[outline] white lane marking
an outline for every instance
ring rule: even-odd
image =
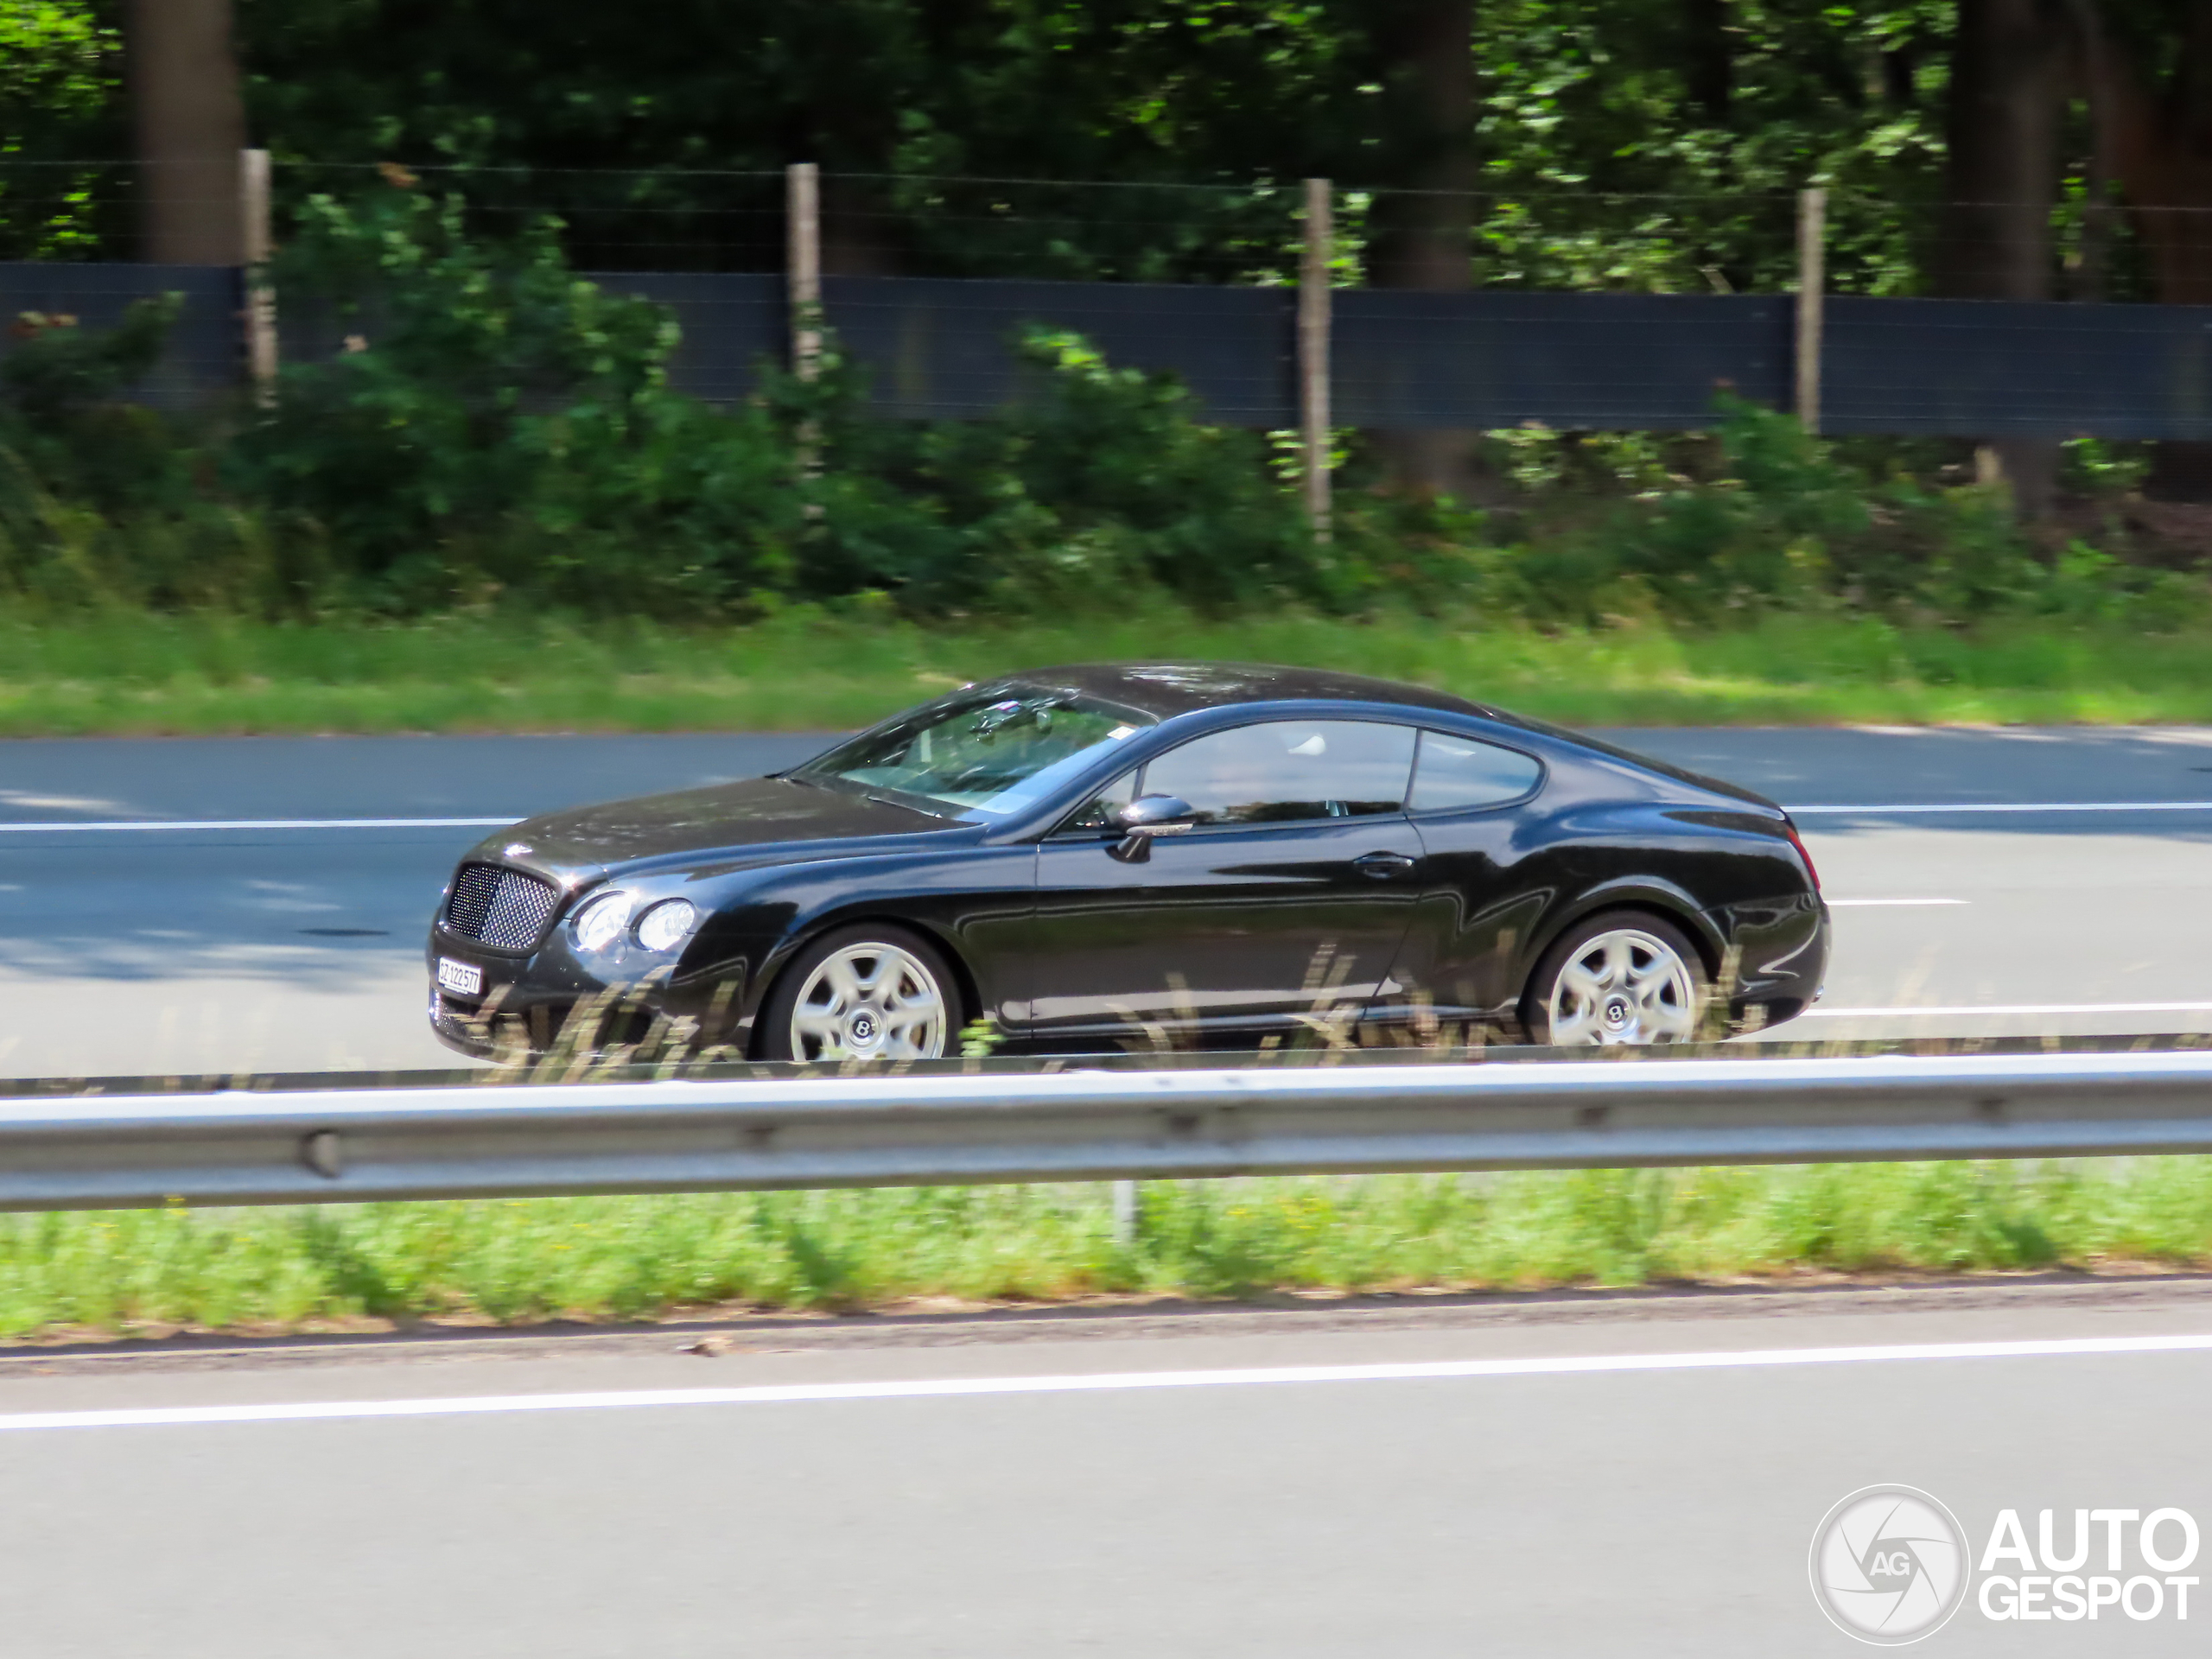
[[[583,1393],[115,1409],[0,1414],[0,1432],[376,1419],[725,1405],[828,1402],[1303,1384],[1702,1370],[1963,1359],[2153,1354],[2212,1351],[2212,1334],[2182,1335],[1525,1358],[803,1384]]]
[[[429,828],[500,827],[520,822],[517,817],[484,817],[308,819],[183,821],[38,822],[0,823],[0,833],[158,831],[243,831]]]
[[[2115,803],[1993,803],[1830,804],[1789,805],[1784,810],[1793,815],[2015,813],[2212,811],[2212,800]]]
[[[2111,1003],[2069,1005],[1993,1005],[1850,1008],[1815,1007],[1805,1010],[1797,1017],[1855,1018],[1986,1016],[2033,1016],[2212,1012],[2212,1001],[2178,1001],[2175,1002]]]
[[[1958,906],[1968,905],[1971,901],[1951,898],[1870,898],[1846,899],[1827,898],[1826,902],[1829,908],[1846,907],[1900,907]]]

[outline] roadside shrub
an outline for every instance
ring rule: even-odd
[[[1020,611],[1116,603],[1136,588],[1165,593],[1205,609],[1263,601],[1304,601],[1337,608],[1354,596],[1338,564],[1320,556],[1300,507],[1270,477],[1258,435],[1204,423],[1189,394],[1169,377],[1113,367],[1078,337],[1037,330],[1022,342],[1022,360],[1033,371],[1024,401],[994,417],[965,423],[906,424],[834,452],[848,478],[880,479],[924,512],[938,534],[901,569],[881,571],[926,604],[980,605]],[[882,425],[850,417],[847,430]]]
[[[575,278],[543,225],[507,246],[481,245],[465,235],[460,205],[395,190],[356,207],[318,198],[306,207],[304,232],[277,268],[286,291],[317,296],[335,351],[283,371],[276,401],[221,447],[220,479],[232,493],[327,546],[354,590],[346,597],[376,608],[416,612],[507,590],[550,602],[669,614],[741,604],[753,591],[785,586],[799,514],[787,436],[759,409],[721,416],[667,389],[666,362],[677,334],[662,308]]]
[[[1880,612],[1918,605],[1955,618],[1981,613],[2012,602],[2034,582],[2035,563],[2002,500],[1990,491],[1929,492],[1910,479],[1868,480],[1789,416],[1727,397],[1717,429],[1718,475],[1705,480],[1678,480],[1617,505],[1596,524],[1571,531],[1554,547],[1533,546],[1521,567],[1528,607],[1578,621],[1595,621],[1609,608],[1635,608],[1636,599],[1669,615],[1710,626],[1744,611],[1853,607]]]
[[[1546,535],[1540,531],[1516,551],[1510,567],[1519,607],[1529,615],[1583,624],[1647,611],[1707,627],[1758,611],[1850,610],[1912,620],[1961,622],[2008,614],[2174,627],[2204,616],[2207,607],[2203,577],[2133,567],[2078,539],[2051,553],[2039,549],[2014,521],[2009,500],[1995,487],[1934,487],[1906,474],[1872,478],[1789,416],[1731,397],[1722,399],[1713,439],[1718,465],[1707,479],[1675,478]]]

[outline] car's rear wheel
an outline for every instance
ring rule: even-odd
[[[1695,1038],[1706,999],[1707,979],[1699,953],[1678,929],[1658,917],[1643,912],[1615,912],[1588,918],[1572,928],[1546,952],[1531,978],[1522,1005],[1522,1018],[1531,1041],[1559,1046],[1681,1043]]]
[[[864,925],[835,931],[804,949],[782,976],[761,1012],[759,1051],[764,1059],[809,1062],[844,1059],[915,1060],[943,1058],[960,1025],[957,982],[940,951],[907,930],[885,925]]]

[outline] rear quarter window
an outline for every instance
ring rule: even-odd
[[[1421,731],[1408,806],[1412,812],[1433,811],[1494,805],[1522,798],[1534,789],[1543,774],[1540,763],[1526,753],[1479,740],[1429,730]]]

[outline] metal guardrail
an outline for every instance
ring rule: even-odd
[[[1308,1065],[1194,1070],[764,1078],[17,1098],[0,1103],[0,1208],[14,1210],[626,1192],[1236,1175],[2051,1156],[2212,1151],[2212,1052],[2197,1052]]]

